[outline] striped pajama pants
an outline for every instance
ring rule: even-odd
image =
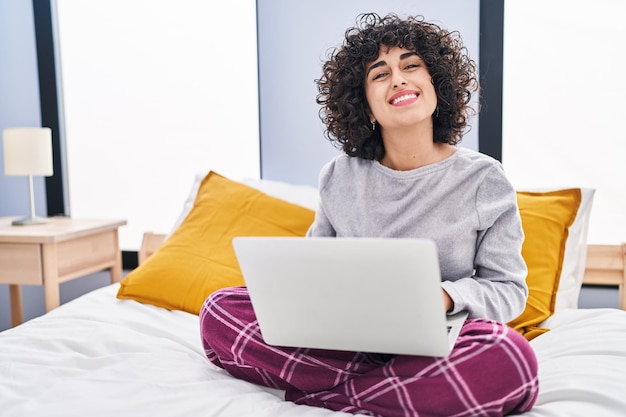
[[[533,350],[521,335],[501,323],[480,319],[471,319],[466,322],[449,357],[439,358],[416,356],[372,354],[368,353],[268,346],[264,343],[245,287],[234,287],[217,291],[207,298],[200,312],[201,334],[205,352],[210,361],[240,379],[286,391],[285,399],[298,403],[351,413],[385,417],[406,416],[498,416],[521,413],[532,408],[538,393],[537,364]]]

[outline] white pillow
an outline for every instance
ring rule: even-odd
[[[565,252],[560,280],[556,298],[555,311],[571,308],[576,309],[578,306],[578,301],[582,285],[586,265],[587,245],[588,228],[593,199],[595,194],[595,189],[585,188],[581,188],[581,202],[574,222],[570,228],[565,248]]]
[[[196,174],[190,191],[185,202],[184,202],[182,211],[177,218],[175,222],[167,236],[168,237],[180,226],[183,221],[187,216],[191,210],[193,206],[200,185],[206,174]]]
[[[319,204],[319,194],[317,188],[309,185],[295,185],[284,182],[264,179],[243,179],[242,183],[259,190],[269,195],[310,209],[316,211]]]

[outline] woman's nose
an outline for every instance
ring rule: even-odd
[[[403,86],[407,84],[405,80],[404,79],[400,77],[396,77],[393,81],[393,88],[398,88],[399,86]]]

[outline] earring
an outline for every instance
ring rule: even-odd
[[[437,104],[435,112],[435,117],[438,118],[439,116],[439,107]]]
[[[375,131],[376,129],[376,121],[372,121],[372,131]]]

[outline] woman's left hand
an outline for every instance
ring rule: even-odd
[[[443,288],[442,290],[442,294],[444,302],[444,305],[446,310],[444,311],[448,312],[452,311],[454,306],[454,302],[453,301],[446,291]]]

